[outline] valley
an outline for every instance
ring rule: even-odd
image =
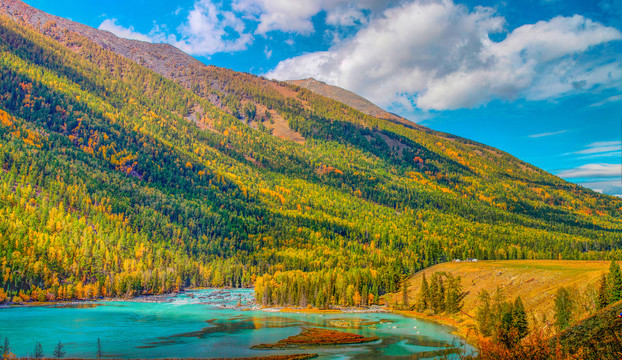
[[[284,82],[204,64],[172,46],[119,38],[110,33],[45,13],[18,0],[4,0],[0,5],[0,292],[0,337],[8,334],[20,356],[32,352],[31,332],[42,319],[49,326],[36,333],[50,350],[59,331],[69,338],[77,356],[92,358],[93,339],[108,337],[111,354],[120,358],[156,358],[164,347],[168,357],[202,357],[209,348],[213,357],[258,356],[251,346],[277,343],[309,327],[331,328],[330,320],[346,318],[346,331],[381,341],[313,351],[327,358],[346,355],[352,358],[438,356],[455,352],[450,344],[460,339],[447,327],[407,317],[412,316],[449,323],[474,345],[480,340],[477,309],[496,294],[497,320],[515,321],[519,312],[521,335],[525,318],[534,330],[557,324],[559,294],[578,294],[571,324],[592,320],[622,298],[622,277],[615,272],[600,286],[602,275],[612,270],[611,260],[622,259],[622,200],[573,184],[491,146],[415,124],[385,111],[356,94],[312,80]],[[204,306],[186,295],[168,296],[199,288],[216,288],[245,297],[250,312]],[[334,308],[365,309],[373,307],[402,313],[338,313]],[[438,298],[422,299],[424,274],[433,284]],[[124,300],[159,295],[172,301],[142,304]],[[124,340],[115,337],[124,328],[137,329],[136,338]],[[23,317],[30,320],[21,330],[7,327]],[[64,306],[24,307],[13,305],[68,303]],[[496,329],[483,338],[499,339]],[[273,314],[260,309],[290,309]],[[113,315],[124,319],[118,323],[106,317]],[[71,312],[71,323],[60,321]],[[358,326],[354,318],[370,324]]]

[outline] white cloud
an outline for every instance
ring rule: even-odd
[[[113,18],[114,19],[106,19],[99,25],[98,29],[108,31],[114,34],[119,37],[128,39],[144,41],[145,42],[153,42],[153,39],[149,36],[135,31],[134,27],[131,26],[126,28],[122,26],[117,23],[117,19]]]
[[[183,24],[177,28],[179,35],[168,34],[157,23],[148,35],[136,32],[132,26],[126,28],[117,24],[116,19],[107,19],[100,24],[99,29],[110,31],[119,37],[157,43],[159,42],[168,43],[191,55],[210,55],[221,52],[233,52],[243,50],[252,42],[253,36],[245,31],[245,24],[234,12],[225,10],[210,0],[196,0],[193,7],[189,12]]]
[[[590,105],[590,107],[599,107],[609,103],[615,102],[622,101],[622,95],[613,95],[615,96],[611,96],[603,100]]]
[[[181,35],[179,40],[172,41],[172,45],[176,46],[185,52],[195,55],[209,55],[220,52],[231,52],[243,50],[252,42],[253,38],[251,34],[245,33],[245,25],[243,21],[236,16],[236,14],[230,11],[225,11],[210,0],[196,0],[194,7],[189,13],[185,23],[181,25],[178,29]]]
[[[272,55],[272,50],[271,50],[266,46],[264,50],[264,53],[266,57],[266,59],[270,59]]]
[[[561,154],[566,156],[579,155],[584,155],[574,158],[577,160],[600,158],[609,157],[622,157],[622,141],[601,141],[588,144],[581,150],[576,151],[563,154]]]
[[[256,34],[265,34],[271,31],[293,32],[301,34],[310,34],[315,30],[312,21],[312,17],[323,11],[326,13],[326,23],[335,26],[352,26],[366,21],[368,16],[371,16],[398,2],[400,0],[361,0],[357,1],[347,0],[306,0],[302,1],[282,0],[234,0],[233,9],[240,13],[244,13],[247,18],[251,18],[259,23],[256,30]]]
[[[607,194],[618,197],[622,197],[622,179],[617,180],[600,181],[590,182],[584,182],[578,183],[581,185],[592,189],[598,192]]]
[[[562,134],[563,134],[569,131],[567,130],[559,130],[561,131],[550,132],[534,134],[528,135],[529,138],[536,138],[547,137]]]
[[[590,148],[576,152],[578,154],[595,154],[612,152],[621,149],[620,145],[614,146],[616,145],[612,146],[606,146]]]
[[[619,149],[618,151],[606,152],[599,153],[591,155],[590,155],[583,156],[575,158],[578,160],[589,159],[599,158],[610,157],[616,157],[622,159],[622,153]]]
[[[563,178],[592,178],[615,177],[622,177],[622,165],[620,164],[595,163],[591,164],[586,164],[575,168],[562,171],[556,175]]]
[[[582,91],[598,85],[622,80],[622,65],[618,62],[582,64],[572,57],[599,44],[622,38],[619,31],[577,15],[570,17],[559,17],[516,28],[501,41],[492,41],[489,35],[503,31],[505,20],[490,8],[477,7],[471,11],[463,5],[454,4],[451,0],[412,1],[386,10],[378,17],[372,19],[351,39],[342,41],[328,51],[307,54],[282,61],[275,69],[265,75],[282,80],[311,77],[352,90],[383,106],[387,106],[397,102],[405,106],[411,103],[424,110],[441,110],[476,107],[495,99],[513,99],[519,97],[535,100],[549,99],[575,91]]]

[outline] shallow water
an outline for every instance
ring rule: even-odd
[[[37,307],[14,307],[0,309],[0,337],[8,337],[12,352],[21,357],[33,353],[36,342],[41,342],[46,356],[51,356],[55,343],[62,342],[68,357],[96,358],[97,354],[97,339],[100,339],[105,357],[123,358],[202,357],[238,357],[261,356],[301,353],[319,353],[321,359],[352,359],[401,358],[416,359],[433,358],[464,349],[473,350],[450,333],[452,328],[390,313],[307,314],[254,311],[242,311],[232,308],[240,301],[251,304],[253,297],[253,290],[200,290],[148,303],[115,301],[84,304]],[[281,350],[251,350],[252,345],[271,343],[298,333],[305,326],[330,328],[370,336],[378,336],[380,340],[368,344],[315,347]]]

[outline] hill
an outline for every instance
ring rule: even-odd
[[[376,303],[380,295],[397,290],[403,276],[448,259],[474,257],[482,259],[597,259],[622,255],[622,201],[566,182],[493,147],[421,127],[377,118],[297,86],[202,64],[170,46],[130,41],[41,12],[17,0],[9,0],[0,5],[0,167],[0,284],[11,296],[64,299],[168,292],[186,286],[255,286],[259,302],[325,306],[333,302],[346,305]]]
[[[554,300],[555,294],[560,287],[568,287],[574,289],[574,293],[583,296],[587,290],[596,289],[601,275],[608,270],[610,262],[604,261],[529,260],[509,260],[505,261],[449,262],[436,265],[419,272],[408,279],[408,286],[410,297],[410,303],[414,304],[419,294],[424,272],[428,278],[435,272],[444,272],[461,277],[463,290],[469,293],[464,299],[464,304],[462,318],[466,321],[475,316],[478,303],[478,295],[482,289],[492,293],[498,286],[507,300],[514,300],[517,296],[521,296],[527,312],[535,315],[537,321],[541,322],[554,321]],[[400,298],[401,294],[396,294],[396,298]]]

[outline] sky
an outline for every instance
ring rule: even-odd
[[[357,93],[386,109],[419,124],[494,146],[563,178],[601,192],[622,197],[622,0],[454,0],[178,0],[111,0],[96,2],[77,0],[25,0],[28,4],[50,13],[136,40],[170,43],[205,63],[282,80],[312,77]]]

